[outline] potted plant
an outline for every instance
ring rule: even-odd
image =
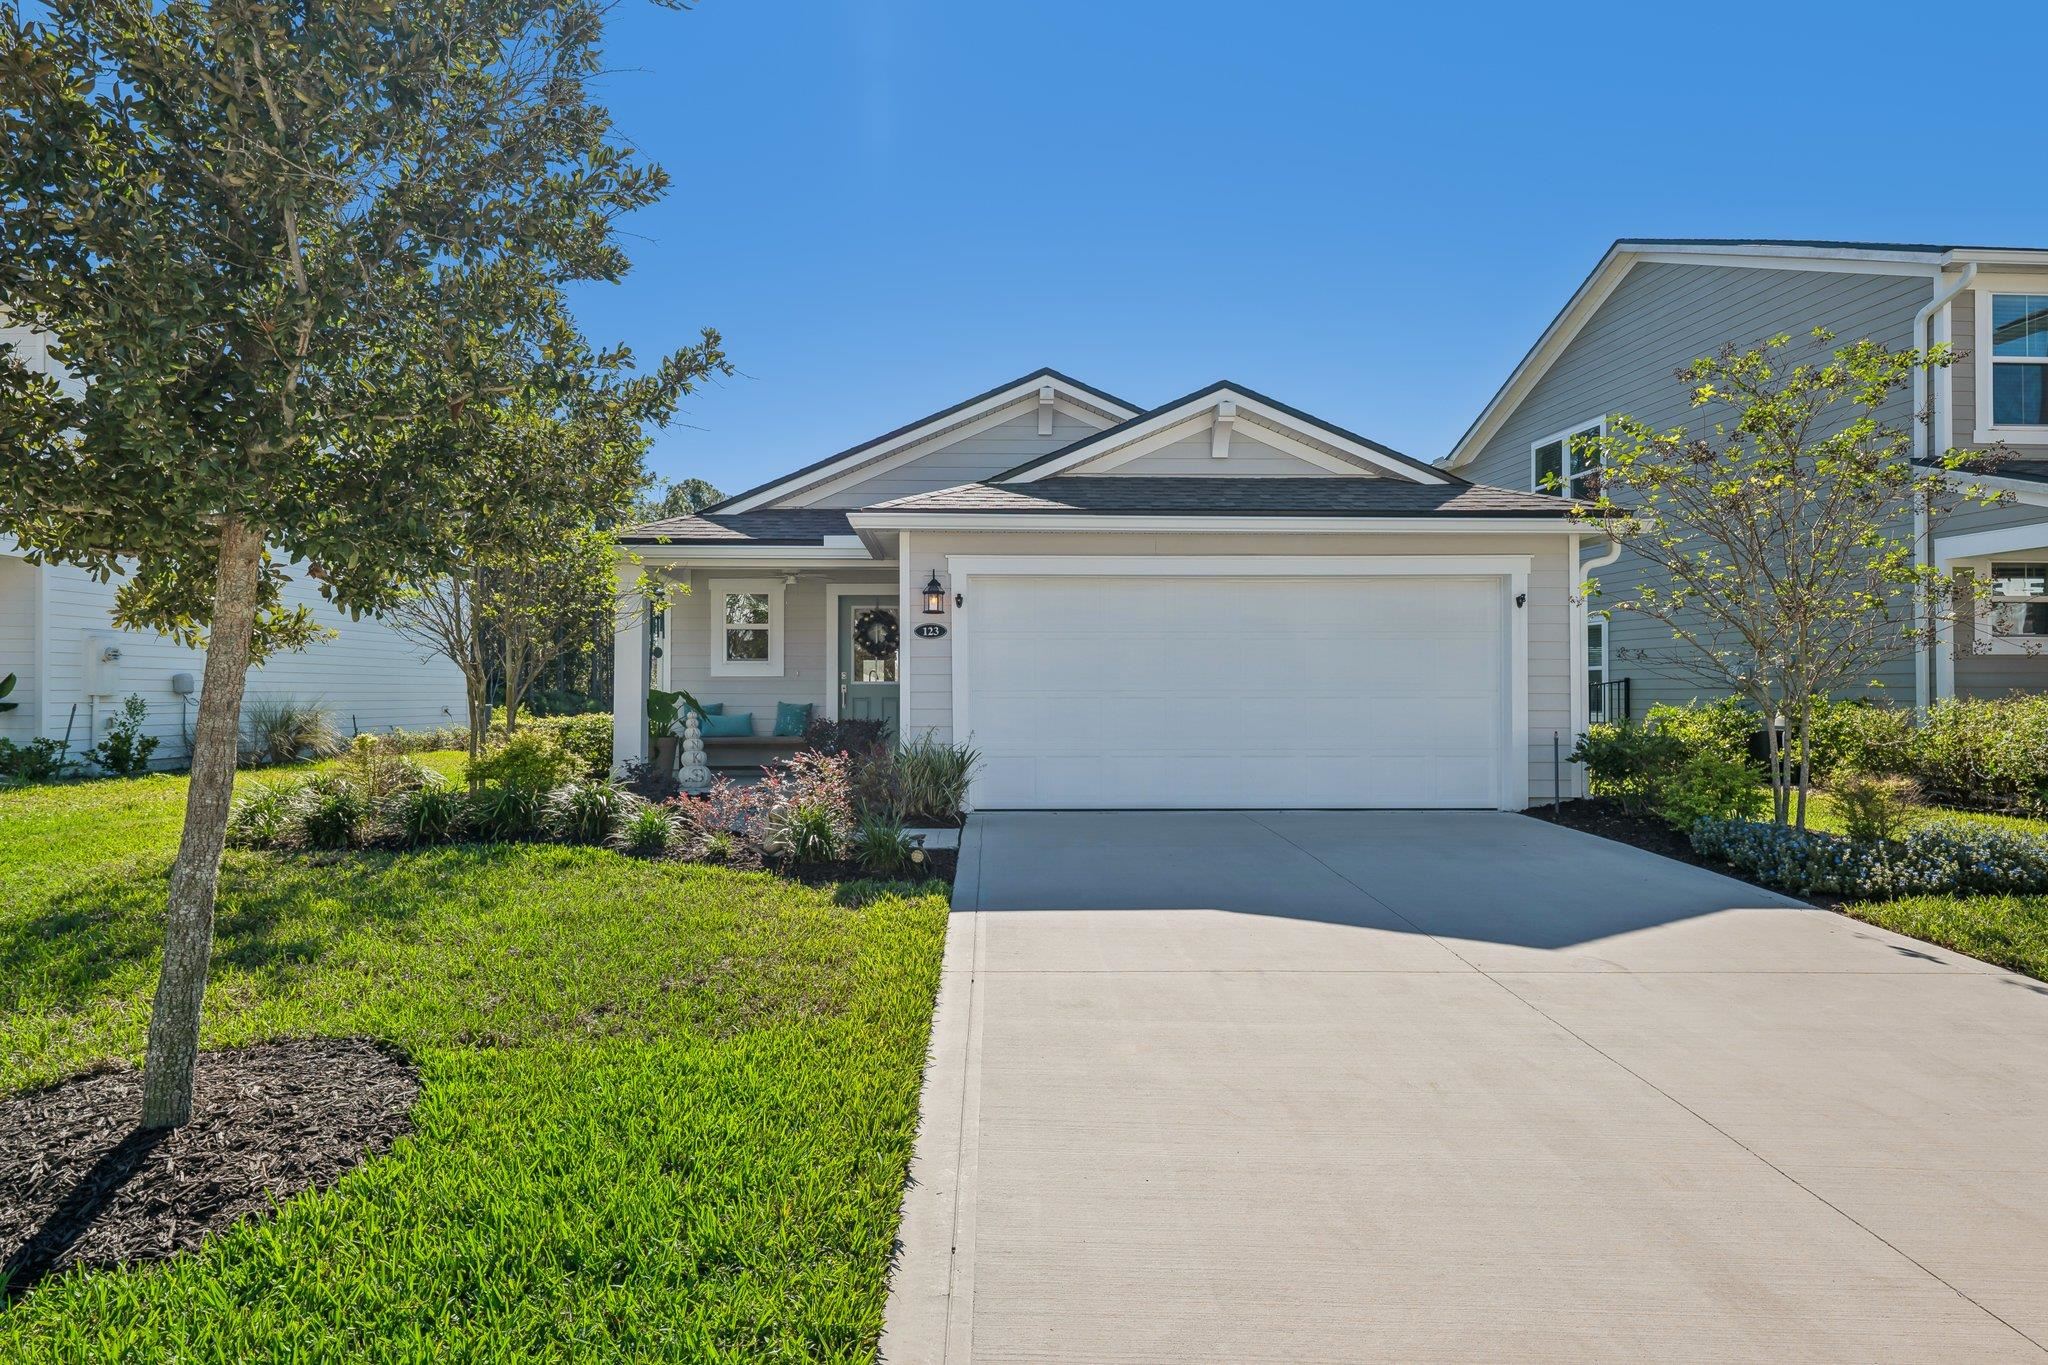
[[[650,688],[647,701],[647,713],[653,769],[664,781],[674,771],[678,741],[677,725],[685,707],[701,716],[704,712],[701,704],[686,690],[665,691]]]

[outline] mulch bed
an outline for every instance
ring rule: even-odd
[[[199,1057],[192,1122],[179,1129],[145,1133],[135,1127],[140,1104],[141,1072],[127,1069],[90,1075],[0,1102],[0,1303],[23,1292],[42,1277],[76,1265],[101,1266],[163,1258],[199,1247],[203,1239],[306,1189],[327,1185],[370,1156],[382,1154],[407,1130],[419,1086],[416,1070],[396,1053],[367,1039],[316,1038],[204,1053]]]
[[[1655,815],[1629,813],[1615,800],[1597,797],[1562,801],[1555,809],[1548,803],[1525,810],[1526,815],[1609,839],[1710,870],[1777,894],[1789,894],[1769,887],[1724,862],[1698,855],[1685,835]],[[1804,897],[1810,904],[1837,910],[1844,902],[1841,898],[1815,894]]]

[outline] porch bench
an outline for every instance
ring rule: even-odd
[[[740,736],[719,736],[703,737],[702,742],[706,751],[707,761],[711,766],[719,766],[720,757],[735,750],[764,749],[792,752],[802,747],[805,742],[804,736],[783,736],[756,734]]]

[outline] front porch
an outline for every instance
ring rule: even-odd
[[[875,560],[850,536],[840,546],[785,547],[778,553],[738,552],[720,547],[647,547],[621,569],[621,593],[638,605],[625,611],[615,642],[615,761],[619,769],[649,753],[646,704],[648,688],[687,692],[712,713],[702,722],[708,761],[715,771],[742,775],[796,751],[810,722],[848,718],[880,720],[895,734],[901,715],[898,640],[914,623],[905,616],[897,565]],[[665,608],[648,605],[665,597]]]
[[[1937,659],[1936,696],[1984,700],[2020,693],[2048,693],[2048,513],[2024,506],[1999,510],[2016,523],[1941,536],[1936,542],[1936,561],[1942,569],[1968,578],[1968,597],[1959,596],[1953,620],[1942,622]],[[2019,518],[2032,511],[2044,519]]]

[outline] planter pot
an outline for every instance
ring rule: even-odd
[[[665,778],[675,771],[678,740],[674,735],[653,738],[651,757],[655,773]]]

